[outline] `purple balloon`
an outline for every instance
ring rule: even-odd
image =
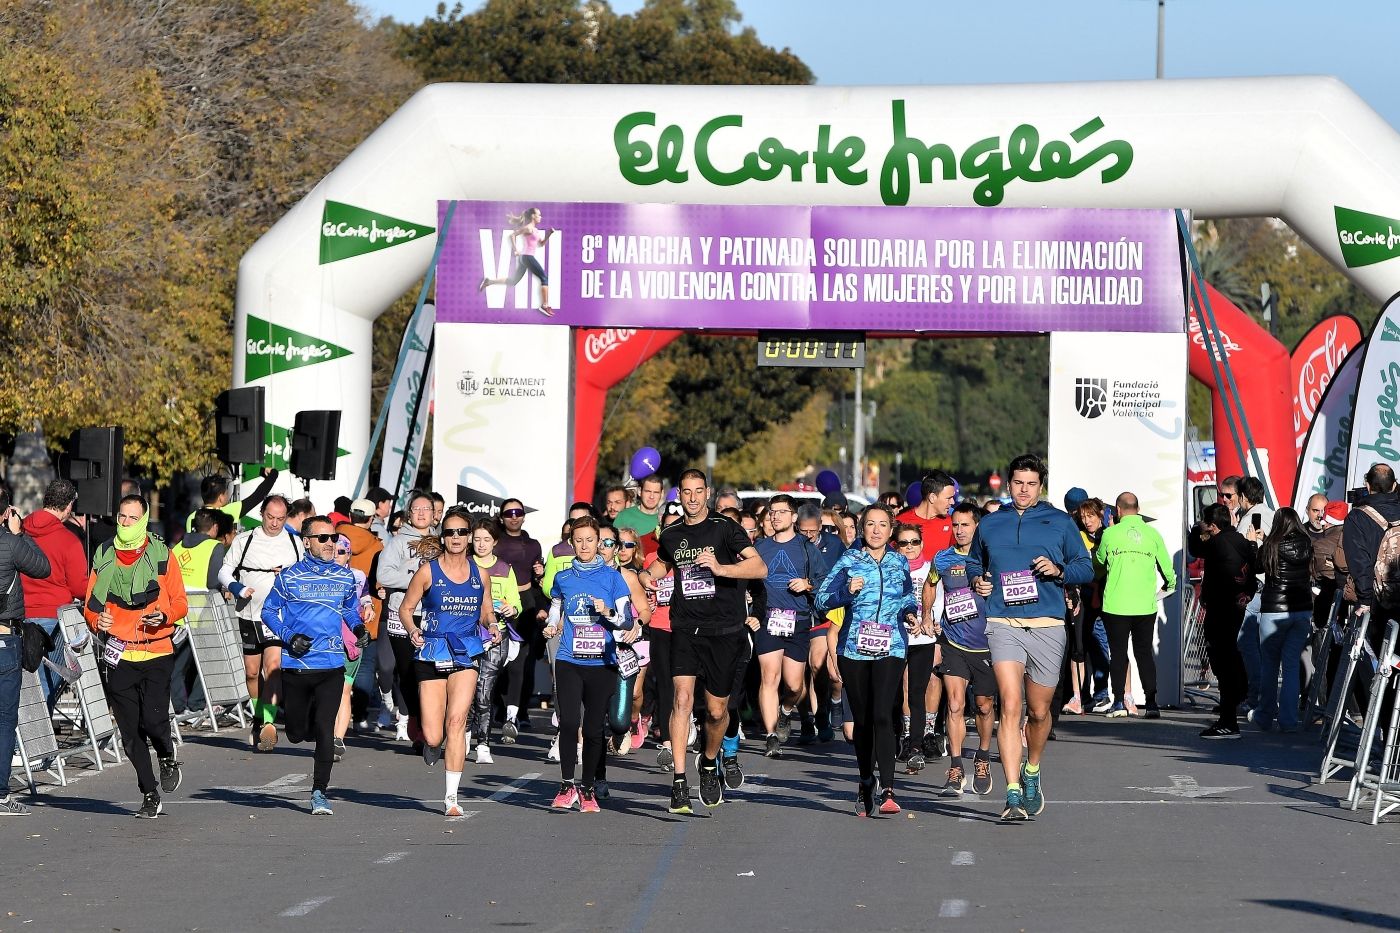
[[[915,507],[922,501],[922,484],[918,480],[909,485],[905,495],[905,500],[909,507]]]
[[[823,470],[816,476],[815,483],[817,490],[826,495],[831,495],[841,490],[841,481],[837,474],[830,470]]]
[[[672,487],[665,493],[665,501],[670,502],[678,501],[678,487]]]
[[[634,479],[640,480],[654,474],[661,468],[661,458],[659,452],[653,447],[646,446],[639,449],[634,453],[630,461],[629,472]]]

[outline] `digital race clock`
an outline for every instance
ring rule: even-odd
[[[865,338],[863,333],[832,331],[769,331],[758,334],[758,366],[836,368],[863,368],[865,364]]]

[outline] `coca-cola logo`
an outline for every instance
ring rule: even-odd
[[[1345,357],[1351,349],[1349,345],[1339,339],[1337,325],[1333,324],[1324,335],[1323,343],[1315,349],[1303,363],[1299,371],[1296,397],[1300,414],[1310,423],[1323,393]]]
[[[1211,350],[1217,360],[1222,359],[1222,350],[1225,358],[1240,351],[1242,347],[1231,339],[1227,332],[1223,330],[1218,330],[1212,343]],[[1192,343],[1205,350],[1207,345],[1201,326],[1193,309],[1189,319],[1189,331]]]
[[[588,333],[584,343],[584,354],[587,361],[593,364],[597,364],[610,352],[626,342],[637,333],[636,329],[614,328]]]

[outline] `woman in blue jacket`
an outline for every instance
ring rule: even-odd
[[[846,617],[836,645],[837,669],[831,676],[846,690],[854,721],[853,737],[860,774],[856,814],[870,817],[875,809],[875,771],[878,766],[881,790],[880,813],[890,815],[901,812],[892,788],[895,770],[896,738],[893,710],[900,691],[907,652],[907,630],[918,623],[917,604],[907,559],[888,547],[895,522],[893,513],[884,505],[872,504],[861,513],[858,525],[862,544],[844,552],[824,579],[814,602],[818,612],[846,607]]]

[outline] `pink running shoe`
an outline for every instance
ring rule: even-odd
[[[644,739],[650,730],[650,718],[644,717],[639,720],[634,720],[631,729],[631,744],[632,750],[638,750],[642,747]]]
[[[580,808],[581,812],[586,813],[600,813],[600,808],[593,786],[585,786],[579,794]]]
[[[565,781],[561,784],[559,792],[551,804],[551,809],[560,810],[570,810],[579,800],[579,792],[574,783]],[[593,807],[597,808],[596,801]]]

